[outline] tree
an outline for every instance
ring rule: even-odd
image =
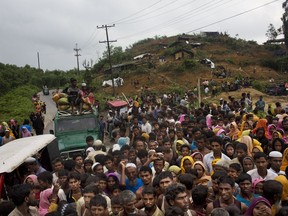
[[[282,5],[282,7],[284,10],[284,12],[281,19],[283,23],[282,28],[284,36],[284,40],[287,50],[288,48],[288,0],[285,0]]]
[[[270,23],[268,27],[268,29],[265,35],[268,37],[268,40],[275,40],[277,38],[278,34],[278,33],[275,28],[273,24]]]

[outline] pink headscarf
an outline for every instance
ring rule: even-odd
[[[209,113],[206,117],[206,124],[208,127],[209,128],[213,127],[212,126],[212,120],[211,119],[212,115],[210,114]]]
[[[271,126],[272,127],[274,127],[276,131],[276,125],[272,124],[269,124],[267,128],[268,134],[268,139],[271,140],[273,136],[273,133],[270,133]]]
[[[30,137],[31,135],[30,131],[25,127],[22,127],[22,138],[26,137]]]
[[[40,194],[39,210],[38,211],[40,216],[45,216],[48,212],[49,207],[50,205],[49,198],[52,194],[52,188],[49,188],[45,190],[40,193]]]
[[[24,183],[27,183],[28,178],[32,179],[32,180],[34,184],[34,185],[38,185],[39,184],[37,178],[37,176],[33,174],[32,174],[30,175],[29,175],[25,178]]]

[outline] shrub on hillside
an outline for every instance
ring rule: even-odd
[[[37,93],[40,89],[35,86],[29,85],[25,86],[23,86],[19,87],[0,97],[0,105],[1,121],[7,121],[12,118],[15,119],[21,124],[25,118],[29,118],[30,113],[34,111],[34,107],[31,100],[33,94]]]
[[[184,65],[185,69],[191,69],[195,67],[196,67],[197,63],[196,64],[195,60],[189,59],[185,59],[183,62],[183,67]]]
[[[256,80],[252,82],[252,87],[257,90],[263,92],[265,91],[265,84],[264,84],[259,81]]]

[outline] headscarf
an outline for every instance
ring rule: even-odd
[[[258,145],[259,146],[254,146],[252,150],[255,148],[257,148],[260,152],[264,152],[263,148],[262,147]]]
[[[225,130],[221,128],[218,128],[217,132],[215,128],[214,133],[217,135],[215,136],[219,136],[223,133],[225,133]]]
[[[169,171],[175,173],[177,175],[181,172],[181,168],[175,165],[173,165],[169,167],[168,170]]]
[[[235,121],[231,122],[231,126],[232,124],[234,127],[234,129],[232,130],[230,130],[230,132],[226,135],[230,137],[232,141],[236,140],[238,137],[239,131],[237,123]]]
[[[283,138],[282,134],[278,131],[274,131],[272,134],[273,137],[274,133],[277,133],[278,134],[278,138],[282,139]]]
[[[190,161],[192,165],[191,167],[191,169],[194,163],[194,161],[192,157],[190,156],[186,156],[182,158],[181,161],[180,165],[181,171],[181,173],[186,173],[186,171],[184,167],[184,162],[185,160],[189,160]]]
[[[22,138],[26,137],[30,137],[31,135],[30,131],[24,126],[22,128],[22,133],[21,131],[22,135]]]
[[[45,190],[40,193],[40,198],[39,207],[39,211],[38,209],[39,216],[45,216],[48,212],[49,207],[50,205],[49,198],[52,194],[53,191],[52,188],[49,188]]]
[[[267,119],[259,119],[257,123],[255,129],[254,127],[253,132],[255,135],[258,128],[263,128],[265,133],[264,133],[266,138],[268,138],[267,122]]]
[[[240,142],[245,144],[247,145],[248,155],[251,156],[252,156],[253,145],[253,141],[251,137],[249,136],[243,136],[240,140]]]
[[[203,163],[199,161],[197,161],[193,164],[192,168],[194,169],[197,164],[201,166],[203,169],[203,175],[198,179],[196,184],[198,185],[202,185],[207,186],[209,181],[211,181],[211,176],[206,175],[206,171],[205,167]]]
[[[270,132],[270,130],[273,126],[274,127],[276,131],[276,125],[272,124],[269,124],[267,128],[268,134],[268,139],[271,140],[273,136],[273,133]]]
[[[250,205],[245,214],[245,216],[253,216],[253,211],[257,204],[261,202],[265,203],[265,205],[269,207],[271,210],[271,205],[268,200],[261,196],[260,197],[254,198]]]
[[[244,130],[244,127],[245,123],[250,124],[246,121],[242,121],[240,128],[240,130],[238,134],[238,137],[242,137],[241,136]]]
[[[257,179],[254,179],[252,183],[252,187],[253,193],[255,193],[255,189],[258,183],[265,182],[265,180],[260,178],[255,178]]]
[[[206,117],[206,124],[208,128],[212,128],[212,118],[211,120],[212,115],[210,114],[209,113]]]
[[[285,171],[285,170],[288,165],[287,154],[288,156],[288,148],[286,148],[283,154],[282,164],[281,165],[280,169],[281,171]]]
[[[23,184],[27,183],[28,178],[32,179],[32,180],[34,184],[34,185],[38,185],[39,184],[38,181],[37,176],[33,174],[29,175],[28,175],[25,179],[23,183],[25,183]]]
[[[287,177],[283,175],[280,175],[276,177],[275,180],[281,183],[283,187],[281,200],[284,201],[284,200],[288,200],[288,182]]]
[[[180,152],[177,148],[177,144],[180,144],[181,146],[185,144],[184,141],[180,140],[177,140],[175,146],[176,153],[179,155],[181,155],[181,150]]]
[[[253,169],[252,167],[253,170],[255,166],[253,158],[251,156],[248,156],[244,157],[242,161],[240,161],[241,164],[244,170],[244,166],[243,165],[245,160],[247,159],[251,161],[253,165]]]
[[[195,153],[191,154],[191,156],[195,162],[195,160],[194,157],[199,154],[201,155],[202,160],[201,160],[203,163],[203,155],[199,152],[193,152]]]
[[[108,182],[108,178],[111,177],[115,180],[115,184],[119,184],[119,179],[115,173],[108,173],[107,175],[106,173],[107,179]]]

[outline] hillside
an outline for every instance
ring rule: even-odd
[[[118,68],[115,73],[124,79],[124,85],[116,88],[116,95],[122,95],[122,93],[129,96],[140,94],[141,88],[146,87],[152,92],[161,92],[178,91],[182,92],[196,87],[199,78],[201,82],[205,80],[214,81],[219,89],[222,82],[234,82],[236,78],[245,77],[249,77],[253,79],[252,86],[265,93],[265,86],[269,84],[270,77],[274,77],[275,83],[282,83],[288,80],[288,75],[285,71],[288,65],[287,57],[279,56],[274,54],[285,49],[284,45],[259,45],[255,42],[232,38],[226,35],[220,35],[212,37],[189,36],[186,35],[167,38],[146,39],[136,43],[124,52],[132,56],[137,56],[145,53],[149,53],[148,57],[144,57],[133,62],[136,65],[133,69],[129,68]],[[216,68],[212,69],[207,65],[201,64],[199,61],[206,58],[212,60],[215,64]],[[220,71],[224,69],[228,75],[226,78],[218,78],[211,73]],[[102,93],[107,94],[112,94],[112,87],[102,88]],[[252,97],[259,96],[250,89]],[[135,79],[140,83],[135,86],[132,84]],[[215,98],[218,98],[221,92],[219,91]],[[165,61],[160,60],[164,55]],[[230,94],[237,94],[237,92],[230,92]],[[99,79],[104,79],[103,74]],[[176,52],[182,52],[182,56],[180,59],[181,54]],[[125,62],[120,63],[125,65]]]

